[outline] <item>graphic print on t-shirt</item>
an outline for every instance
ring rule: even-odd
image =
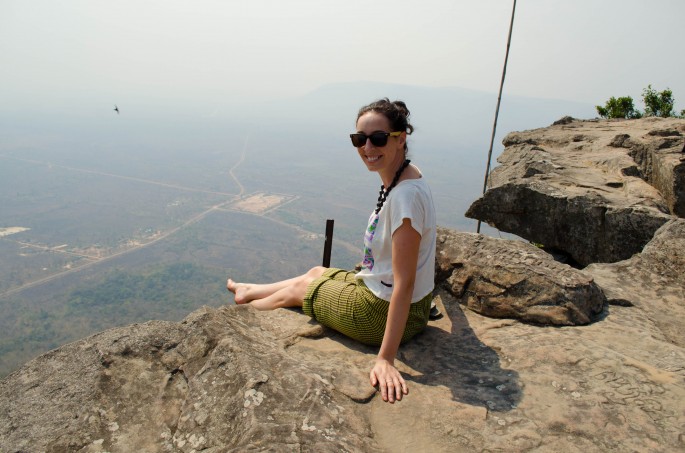
[[[373,253],[371,248],[371,244],[374,237],[379,219],[379,215],[374,213],[370,218],[367,230],[364,236],[364,258],[362,264],[363,267],[372,270],[374,266],[374,260]]]

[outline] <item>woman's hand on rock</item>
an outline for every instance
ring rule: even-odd
[[[388,361],[384,359],[378,358],[375,363],[370,373],[370,383],[380,391],[383,401],[393,403],[401,400],[403,396],[408,394],[408,386],[398,370]]]

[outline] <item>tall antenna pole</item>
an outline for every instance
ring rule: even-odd
[[[516,0],[514,0],[512,12],[507,43],[505,59],[502,74],[497,103],[494,121],[490,143],[483,187],[483,194],[486,193],[491,164],[492,153],[496,130],[504,82],[505,81],[506,71],[511,41],[516,5]],[[481,221],[478,219],[477,226],[477,233],[480,233]]]

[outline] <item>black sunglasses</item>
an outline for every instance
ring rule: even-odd
[[[397,131],[395,132],[375,132],[368,136],[362,133],[358,133],[350,134],[350,136],[353,146],[358,147],[363,147],[368,139],[370,140],[373,146],[378,147],[382,147],[386,145],[388,140],[388,136],[397,136],[401,135],[402,131]]]

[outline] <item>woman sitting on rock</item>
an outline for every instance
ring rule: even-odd
[[[408,393],[407,384],[393,363],[400,343],[409,340],[427,325],[434,285],[434,265],[436,245],[436,218],[430,189],[418,168],[407,159],[407,136],[413,132],[413,126],[408,122],[409,112],[404,102],[382,99],[360,109],[356,123],[357,132],[349,135],[367,169],[379,173],[382,184],[377,206],[371,215],[364,238],[364,255],[361,272],[356,273],[334,268],[315,267],[295,278],[270,284],[237,283],[229,278],[226,289],[235,294],[236,304],[250,303],[259,310],[301,306],[304,312],[319,322],[363,343],[380,346],[378,357],[370,373],[371,385],[379,387],[383,400],[392,403]]]

